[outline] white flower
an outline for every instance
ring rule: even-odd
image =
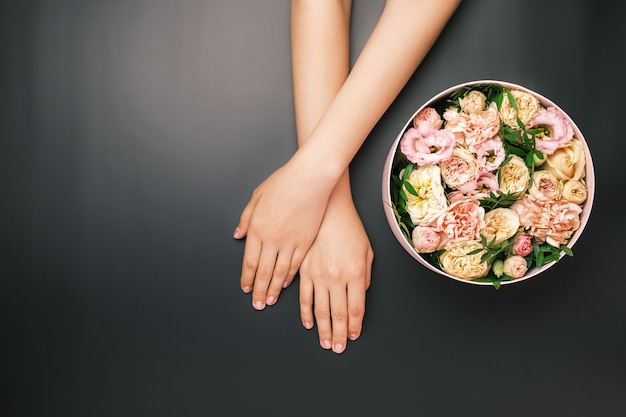
[[[406,207],[412,222],[416,225],[427,225],[436,218],[447,210],[448,205],[444,189],[442,184],[440,168],[436,165],[423,165],[414,170],[408,175],[407,180],[417,192],[417,196],[411,193],[405,188],[405,192],[408,197]]]
[[[575,204],[581,204],[586,201],[588,192],[585,184],[580,181],[571,179],[573,180],[569,180],[563,184],[562,197],[565,200]]]
[[[495,245],[514,236],[517,232],[520,226],[520,222],[519,215],[514,211],[508,208],[500,207],[490,211],[485,214],[484,219],[485,223],[481,233],[486,238],[487,242],[491,242],[495,237]]]
[[[484,253],[484,250],[468,256],[468,254],[483,248],[482,244],[477,241],[470,240],[464,241],[454,242],[449,245],[444,253],[439,258],[442,270],[451,275],[461,279],[470,280],[485,276],[490,271],[490,266],[485,262],[481,262],[481,258]]]
[[[528,168],[520,157],[516,155],[512,155],[511,159],[504,165],[500,168],[499,175],[499,181],[500,191],[507,193],[515,193],[520,194],[526,191],[530,177],[530,173]]]
[[[554,151],[552,154],[547,157],[543,165],[543,168],[553,173],[558,180],[568,180],[570,179],[579,180],[585,176],[585,172],[586,158],[582,142],[578,139],[574,138]]]
[[[500,112],[500,118],[505,124],[515,129],[519,129],[517,121],[517,117],[519,117],[524,125],[528,124],[534,115],[538,113],[541,108],[539,100],[533,95],[520,90],[511,90],[510,93],[514,98],[519,111],[515,110],[509,101],[508,94],[504,94]]]
[[[471,90],[464,98],[459,98],[460,110],[468,114],[474,114],[484,110],[485,109],[486,101],[487,97],[481,92],[477,90]]]
[[[545,201],[553,201],[561,199],[561,192],[558,181],[552,172],[545,170],[542,170],[533,172],[532,183],[528,190],[528,194],[538,200]]]

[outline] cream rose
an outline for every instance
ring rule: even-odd
[[[441,173],[443,179],[448,186],[453,189],[458,189],[464,184],[475,179],[477,177],[479,170],[478,162],[473,154],[465,147],[458,145],[452,149],[452,155],[446,160],[440,163]]]
[[[581,204],[585,202],[587,198],[588,192],[586,185],[582,182],[574,179],[566,181],[563,185],[563,189],[561,194],[563,199],[572,203],[577,204]]]
[[[477,90],[473,90],[468,93],[463,98],[459,98],[460,110],[468,114],[472,114],[477,113],[484,110],[485,108],[487,97],[481,92]]]
[[[439,248],[440,240],[440,234],[435,228],[424,226],[416,226],[412,232],[412,242],[415,249],[419,253],[431,253],[435,251]]]
[[[520,219],[520,223],[530,236],[534,237],[538,243],[542,243],[546,242],[554,247],[558,247],[568,241],[572,235],[580,226],[580,215],[583,209],[578,205],[565,200],[551,201],[543,201],[537,200],[529,195],[525,195],[512,205],[511,209],[518,213]]]
[[[499,169],[499,183],[500,191],[507,193],[513,193],[520,194],[526,191],[530,177],[530,172],[523,159],[516,155],[512,155],[511,159]]]
[[[507,94],[504,95],[500,110],[500,118],[505,124],[513,128],[518,129],[517,118],[518,116],[525,125],[538,113],[541,108],[539,100],[533,95],[523,91],[517,90],[511,90],[511,93],[514,98],[519,111],[516,111],[511,104]]]
[[[436,219],[433,226],[441,232],[441,240],[439,248],[445,247],[452,242],[463,240],[478,240],[480,237],[479,232],[484,226],[484,220],[485,212],[478,200],[470,198],[466,198],[453,202],[447,211]]]
[[[528,266],[526,259],[518,255],[514,255],[504,260],[504,264],[503,273],[515,279],[518,279],[524,276],[527,272]]]
[[[548,155],[543,165],[543,168],[553,173],[557,179],[565,181],[570,179],[579,180],[585,176],[585,172],[586,158],[582,142],[578,139],[574,138],[554,151],[551,155]]]
[[[552,172],[544,170],[539,171],[535,171],[532,176],[532,183],[528,190],[530,195],[538,200],[545,201],[553,201],[561,199],[561,192],[558,181]]]
[[[484,250],[471,255],[467,254],[483,248],[482,244],[477,241],[470,240],[468,241],[462,241],[451,243],[446,249],[439,259],[442,270],[447,273],[458,278],[466,280],[472,280],[487,275],[491,267],[485,262],[481,262],[481,258],[484,253]]]
[[[500,207],[486,213],[484,217],[484,226],[480,232],[486,238],[487,242],[491,242],[495,237],[495,245],[513,236],[518,232],[520,225],[520,219],[518,213],[508,208]]]
[[[425,165],[412,170],[408,175],[407,180],[417,192],[417,197],[404,188],[407,196],[407,210],[414,225],[426,225],[447,210],[448,206],[444,189],[442,184],[440,168],[436,165]]]

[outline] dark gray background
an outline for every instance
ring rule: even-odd
[[[237,284],[244,244],[230,238],[240,213],[254,187],[289,158],[296,148],[290,72],[289,1],[14,0],[0,2],[0,233],[1,415],[8,416],[237,416],[255,414],[283,416],[353,415],[498,416],[621,416],[626,412],[626,282],[624,270],[623,174],[625,149],[624,128],[625,3],[576,0],[465,0],[418,71],[372,133],[353,164],[354,197],[376,253],[363,335],[340,356],[319,348],[316,331],[306,331],[299,322],[297,284],[286,290],[277,305],[257,313]],[[428,98],[453,84],[487,78],[515,82],[544,94],[568,112],[584,133],[594,158],[597,188],[592,217],[573,253],[541,276],[497,290],[446,280],[418,265],[398,244],[383,217],[379,178],[388,149],[408,117]],[[382,0],[353,2],[353,57],[358,54],[385,4]]]

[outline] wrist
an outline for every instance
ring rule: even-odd
[[[299,148],[290,160],[290,163],[294,164],[299,171],[309,173],[315,177],[320,182],[328,185],[333,189],[347,170],[347,168],[332,151],[330,152],[324,149],[319,149],[308,142]]]

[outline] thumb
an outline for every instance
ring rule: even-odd
[[[256,201],[250,201],[246,206],[240,216],[239,222],[234,231],[233,236],[236,239],[240,239],[244,238],[247,234],[251,217]]]

